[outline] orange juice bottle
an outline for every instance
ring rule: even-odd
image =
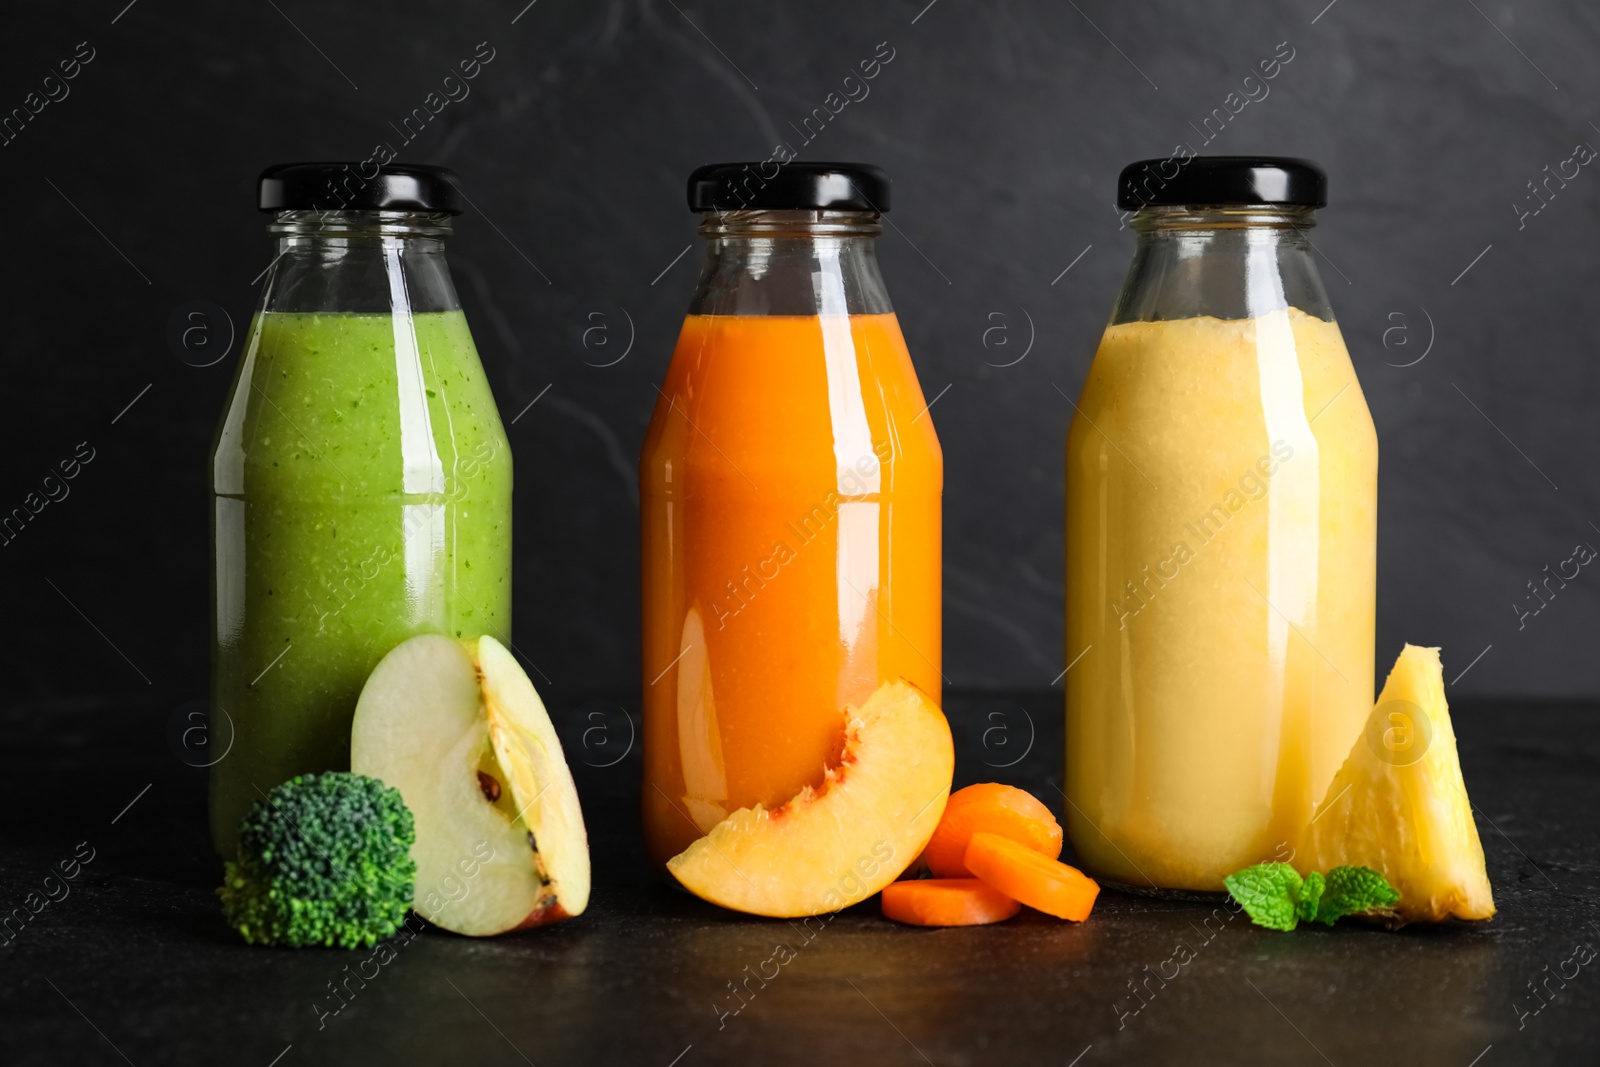
[[[942,453],[912,363],[877,267],[873,245],[889,195],[888,177],[870,165],[770,162],[702,167],[689,180],[689,207],[699,213],[708,253],[651,420],[640,463],[642,537],[644,832],[652,859],[661,865],[739,807],[779,805],[821,778],[842,747],[845,706],[860,704],[884,681],[905,677],[938,701],[941,678],[941,541]]]

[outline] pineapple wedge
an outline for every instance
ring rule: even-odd
[[[1400,922],[1436,922],[1451,918],[1474,920],[1489,919],[1495,911],[1484,855],[1464,786],[1454,734],[1444,692],[1439,649],[1406,645],[1396,661],[1362,736],[1358,737],[1302,838],[1294,866],[1303,873],[1347,864],[1367,866],[1381,872],[1402,895],[1393,915]]]

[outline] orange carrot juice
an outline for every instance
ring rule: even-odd
[[[644,726],[643,828],[653,861],[663,863],[740,807],[781,804],[821,777],[842,744],[843,708],[863,702],[883,681],[903,677],[940,699],[942,453],[895,314],[691,315],[685,320],[641,456]]]

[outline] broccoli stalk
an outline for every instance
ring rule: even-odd
[[[227,862],[224,883],[218,890],[226,920],[250,943],[294,946],[368,947],[398,930],[412,904],[416,865],[409,852],[415,838],[413,817],[398,791],[373,778],[344,772],[302,775],[280,785],[256,803],[241,825],[238,861]]]

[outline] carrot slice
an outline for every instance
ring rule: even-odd
[[[1100,888],[1097,883],[1076,869],[1041,854],[998,834],[981,831],[973,834],[965,855],[965,864],[979,878],[1002,893],[1035,909],[1060,918],[1081,921],[1089,915]]]
[[[885,917],[904,923],[923,926],[956,926],[988,924],[1008,919],[1020,910],[1021,904],[976,878],[952,878],[893,882],[882,891],[882,910]]]
[[[1062,829],[1048,808],[1029,793],[1016,787],[994,783],[983,783],[963,788],[950,796],[940,821],[923,854],[923,858],[935,878],[964,878],[972,875],[964,863],[964,856],[973,833],[981,831],[1000,834],[1054,860],[1062,850]]]

